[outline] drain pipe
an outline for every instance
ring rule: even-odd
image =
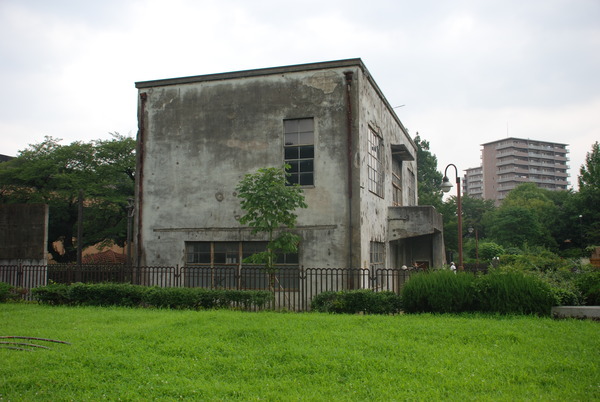
[[[351,92],[353,77],[353,72],[351,71],[344,72],[346,83],[347,107],[347,159],[348,195],[348,247],[348,263],[347,265],[349,269],[353,269],[353,217],[352,202],[353,190],[352,159],[352,150],[353,146],[352,141],[352,126],[353,122],[352,99]],[[353,278],[350,275],[349,285],[351,290],[354,288]]]
[[[137,208],[135,209],[137,213],[137,234],[136,238],[137,242],[136,248],[137,252],[136,259],[136,265],[139,269],[141,263],[142,245],[142,229],[143,225],[142,221],[143,205],[143,189],[144,167],[144,161],[145,157],[144,153],[145,147],[145,115],[146,109],[147,93],[140,93],[140,110],[138,118],[138,145],[137,149],[138,167],[138,171],[136,176],[137,186]]]

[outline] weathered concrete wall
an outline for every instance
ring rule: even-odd
[[[184,241],[228,241],[259,240],[240,225],[237,219],[243,214],[234,189],[244,175],[263,166],[283,166],[283,120],[313,117],[315,124],[315,186],[303,188],[309,209],[298,211],[298,230],[304,238],[300,258],[305,266],[338,266],[346,264],[347,224],[346,179],[346,110],[344,106],[345,84],[344,69],[322,70],[155,87],[139,90],[147,94],[144,119],[143,155],[142,242],[141,265],[184,264]]]
[[[47,205],[43,204],[4,204],[0,206],[0,264],[16,264],[19,260],[23,263],[36,264],[47,264],[47,254],[46,250],[48,237],[48,222],[49,210]]]
[[[359,85],[359,135],[360,139],[358,144],[360,168],[360,220],[361,224],[360,239],[360,259],[363,267],[368,267],[370,248],[370,241],[385,242],[387,246],[386,253],[386,266],[393,266],[393,251],[389,248],[388,237],[388,209],[392,204],[392,161],[391,144],[404,145],[414,157],[414,161],[402,161],[403,194],[402,199],[402,205],[417,205],[416,192],[408,192],[410,174],[408,170],[416,172],[416,146],[395,115],[391,107],[378,91],[369,77],[364,74],[360,74]],[[368,180],[368,135],[370,128],[382,138],[384,150],[382,164],[384,175],[384,189],[383,198],[369,191]]]

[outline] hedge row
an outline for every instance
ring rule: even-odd
[[[0,282],[0,303],[11,301],[17,301],[21,299],[23,295],[27,292],[25,289],[19,287],[15,287],[9,284],[4,282]]]
[[[100,284],[90,284],[76,283],[71,285],[61,284],[53,284],[33,289],[32,294],[39,302],[54,305],[120,306],[129,307],[136,307],[143,306],[160,308],[185,309],[241,308],[245,309],[256,308],[263,308],[273,299],[273,295],[267,291],[217,290],[198,288],[170,288],[148,287],[129,284],[104,283]]]
[[[489,313],[550,315],[551,307],[559,304],[559,297],[547,283],[538,278],[519,271],[510,271],[492,270],[486,275],[476,276],[469,273],[460,272],[456,274],[447,270],[439,270],[415,275],[403,286],[402,297],[404,311],[409,313],[430,312],[436,313],[476,311]]]
[[[369,290],[355,290],[353,291],[345,291],[335,292],[331,291],[323,292],[314,297],[311,303],[311,310],[320,312],[343,313],[354,314],[358,313],[373,314],[393,314],[397,313],[402,309],[401,297],[395,293],[390,291],[376,292]]]

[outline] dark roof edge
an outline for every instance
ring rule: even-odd
[[[203,75],[164,79],[136,82],[135,87],[139,89],[161,86],[176,85],[198,82],[222,80],[280,74],[294,72],[315,70],[339,68],[354,66],[359,66],[363,71],[367,70],[360,58],[353,59],[348,59],[286,66],[265,68],[238,71],[222,73]]]
[[[212,81],[271,75],[295,72],[318,70],[351,67],[359,67],[387,107],[408,138],[412,145],[417,148],[412,138],[402,123],[392,107],[360,58],[338,60],[276,67],[245,70],[222,73],[156,80],[136,82],[135,87],[139,89],[163,86],[186,84],[190,83]]]

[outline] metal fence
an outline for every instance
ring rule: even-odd
[[[278,310],[309,311],[311,299],[321,292],[360,289],[370,289],[374,291],[391,291],[399,293],[412,274],[421,271],[416,269],[385,269],[307,268],[296,266],[282,266],[269,273],[261,266],[243,265],[195,266],[165,266],[135,267],[124,265],[64,265],[52,264],[50,265],[0,265],[0,281],[28,290],[51,283],[98,283],[109,282],[164,287],[197,287],[213,289],[270,290],[274,295],[274,301],[271,307]],[[26,292],[23,297],[32,300],[31,292]],[[471,267],[471,271],[478,270]]]

